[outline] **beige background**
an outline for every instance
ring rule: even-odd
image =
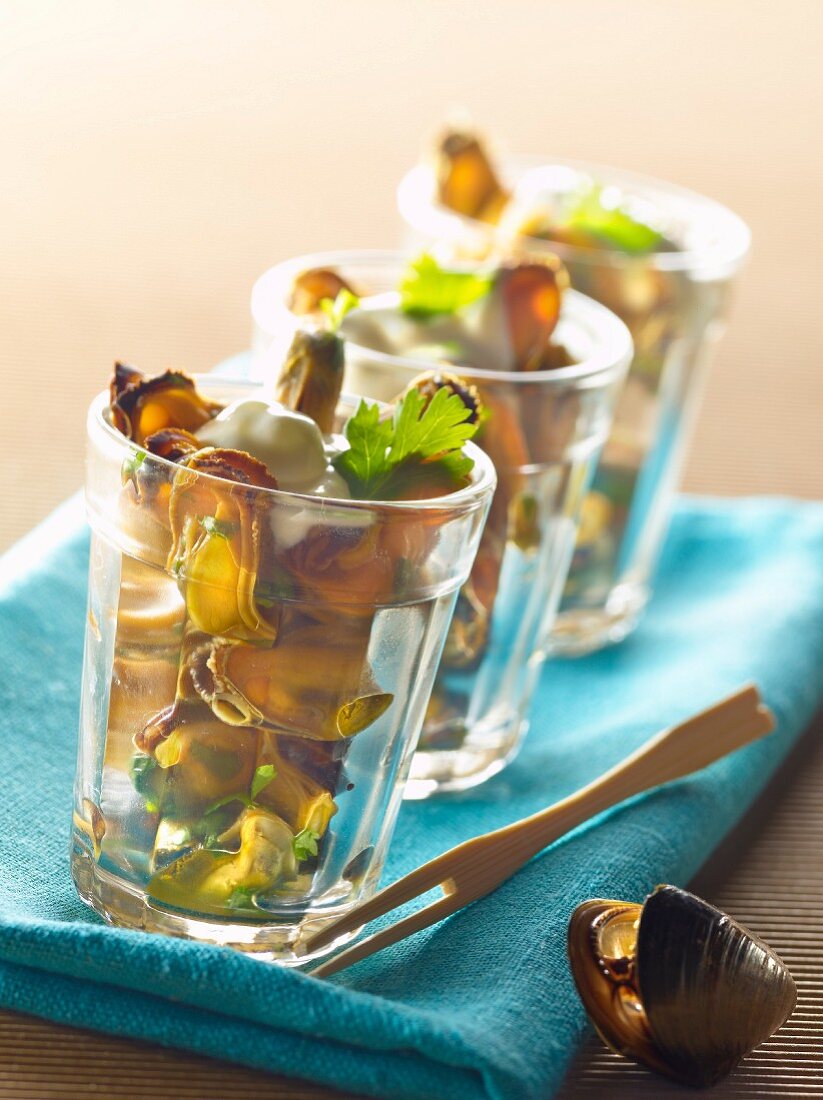
[[[671,178],[728,202],[752,223],[755,248],[709,391],[687,478],[688,487],[704,491],[786,491],[823,496],[820,233],[823,174],[820,57],[823,15],[821,0],[762,3],[757,0],[577,0],[573,3],[464,0],[315,0],[311,3],[192,0],[147,2],[8,0],[0,5],[0,408],[0,545],[10,542],[82,481],[83,408],[120,356],[152,372],[169,365],[200,370],[248,343],[248,291],[256,275],[281,257],[315,248],[391,244],[400,240],[393,187],[447,107],[462,104],[508,149],[592,158]],[[791,461],[776,461],[787,446]]]

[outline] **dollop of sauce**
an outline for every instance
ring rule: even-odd
[[[351,342],[381,353],[425,360],[438,364],[464,365],[485,370],[506,370],[512,367],[513,352],[501,297],[494,289],[477,302],[455,314],[420,319],[403,313],[399,307],[399,295],[387,294],[361,299],[359,307],[346,316],[341,326],[341,333]]]
[[[330,460],[341,449],[335,440],[326,443],[317,425],[310,417],[293,411],[278,403],[245,397],[229,405],[197,432],[198,439],[208,445],[245,451],[265,464],[276,479],[279,487],[285,491],[331,497],[346,498],[350,496],[346,482],[333,467]]]

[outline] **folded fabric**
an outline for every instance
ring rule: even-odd
[[[658,881],[685,884],[750,803],[820,703],[823,687],[823,505],[761,500],[722,502],[683,500],[671,528],[654,601],[639,631],[623,645],[586,659],[547,664],[535,702],[531,730],[521,757],[496,779],[461,798],[403,805],[386,872],[389,881],[463,839],[531,813],[591,779],[655,732],[752,679],[759,684],[779,723],[777,733],[706,770],[603,815],[549,848],[495,892],[452,918],[325,982],[223,949],[107,927],[76,898],[69,876],[67,853],[84,627],[87,548],[79,500],[69,504],[0,562],[0,742],[3,752],[3,796],[0,800],[0,1005],[61,1021],[177,1046],[381,1097],[488,1097],[511,1100],[545,1097],[555,1089],[587,1025],[565,962],[565,927],[572,908],[587,896],[639,899]]]

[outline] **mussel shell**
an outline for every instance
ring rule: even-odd
[[[730,917],[692,894],[672,886],[661,886],[649,897],[642,909],[637,940],[636,981],[651,1034],[672,1076],[697,1086],[711,1085],[728,1073],[749,1052],[774,1033],[789,1018],[796,1001],[796,987],[791,975],[776,953]]]
[[[684,1084],[702,1088],[715,1083],[731,1071],[745,1055],[769,1037],[789,1018],[796,1001],[796,986],[787,968],[772,950],[726,914],[682,889],[662,885],[640,906],[625,902],[594,899],[580,904],[572,915],[568,934],[569,960],[581,1000],[602,1038],[612,1049]]]
[[[344,343],[337,334],[324,330],[297,330],[286,355],[280,375],[275,384],[275,399],[294,411],[301,413],[313,419],[323,433],[328,434],[334,430],[336,410],[340,396],[345,366]]]
[[[423,372],[411,381],[403,392],[396,400],[401,400],[409,390],[415,389],[426,399],[426,408],[439,390],[444,388],[450,393],[458,396],[469,413],[466,421],[471,424],[479,424],[485,415],[484,408],[477,387],[457,374],[439,370]]]

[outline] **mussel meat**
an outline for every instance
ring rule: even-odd
[[[492,223],[497,222],[509,197],[502,185],[482,144],[476,135],[464,129],[451,129],[441,136],[436,145],[434,156],[438,199],[441,204],[460,214]]]
[[[458,396],[470,414],[465,422],[478,425],[484,417],[484,408],[477,387],[467,380],[456,374],[440,370],[426,371],[412,380],[396,401],[400,401],[408,390],[415,389],[425,398],[424,410],[440,389],[445,389],[450,393]]]
[[[602,1038],[612,1049],[682,1083],[696,1087],[711,1086],[730,1072],[746,1054],[772,1035],[789,1017],[796,1003],[796,984],[782,960],[767,946],[729,916],[690,893],[670,885],[659,886],[642,905],[596,898],[582,903],[572,915],[567,935],[571,969],[584,1006]]]
[[[501,295],[513,354],[515,369],[525,371],[546,369],[548,364],[547,353],[550,338],[559,320],[563,294],[569,283],[569,276],[562,262],[552,254],[547,253],[506,262],[498,269],[493,292]]]
[[[114,428],[141,446],[149,436],[165,428],[172,427],[194,432],[219,412],[222,406],[203,397],[198,391],[193,380],[181,372],[171,371],[149,378],[136,369],[117,363],[110,387],[110,415]]]
[[[275,638],[278,628],[259,601],[256,591],[264,545],[270,534],[261,497],[245,490],[245,486],[276,488],[278,484],[262,463],[243,452],[226,449],[206,448],[184,457],[172,486],[169,507],[172,541],[168,564],[184,584],[188,616],[197,629],[208,634],[261,641]]]
[[[351,622],[346,630],[335,632],[330,626],[316,624],[300,627],[280,637],[272,648],[251,646],[220,639],[214,641],[207,664],[211,682],[200,677],[202,695],[220,721],[231,726],[265,725],[290,735],[328,741],[351,737],[368,727],[384,713],[393,700],[393,695],[381,691],[371,677],[367,659],[368,633],[357,635]]]
[[[163,903],[182,908],[191,908],[194,904],[205,912],[220,913],[227,909],[253,908],[253,893],[266,891],[293,877],[296,872],[296,860],[293,848],[293,835],[288,825],[274,813],[257,807],[250,807],[245,810],[227,833],[219,838],[221,848],[236,846],[236,851],[199,848],[177,859],[152,877],[148,887],[151,897]]]

